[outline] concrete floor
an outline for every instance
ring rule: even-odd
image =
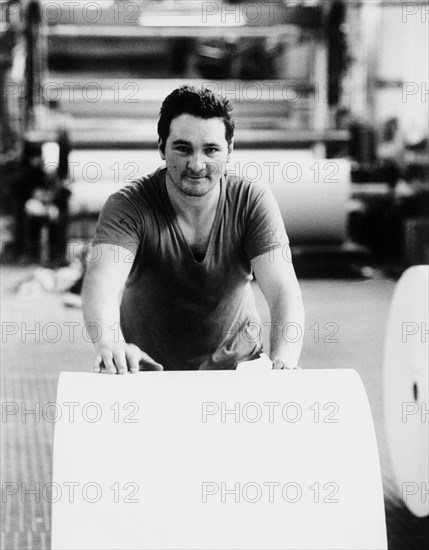
[[[382,404],[382,362],[384,335],[388,310],[395,282],[381,278],[377,280],[302,280],[301,284],[306,310],[306,331],[301,362],[302,368],[353,368],[358,371],[366,388],[373,414],[379,449],[383,478],[389,550],[421,550],[428,547],[428,522],[414,517],[404,506],[395,487],[385,441]],[[62,304],[62,296],[45,293],[26,297],[17,295],[12,291],[17,284],[28,276],[29,268],[5,266],[1,269],[2,285],[2,401],[17,403],[21,413],[25,405],[28,411],[55,401],[57,379],[61,370],[90,371],[94,355],[91,344],[85,340],[82,333],[83,323],[80,310],[67,309]],[[50,505],[44,497],[47,484],[51,481],[52,465],[53,424],[29,414],[23,420],[18,413],[2,424],[2,487],[17,488],[17,494],[7,495],[3,489],[1,549],[50,549]],[[267,304],[255,287],[258,305],[264,322],[268,320]],[[24,493],[36,489],[36,494]]]

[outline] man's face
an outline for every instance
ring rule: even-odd
[[[179,191],[188,196],[204,196],[218,184],[222,175],[232,147],[228,145],[225,136],[225,126],[223,120],[219,118],[204,119],[187,114],[182,114],[172,120],[170,127],[170,132],[165,145],[165,153],[160,152],[162,159],[166,161],[167,171],[167,176]]]

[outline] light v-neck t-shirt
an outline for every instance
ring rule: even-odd
[[[126,342],[135,344],[164,366],[164,370],[235,369],[238,362],[256,357],[262,349],[262,325],[256,309],[251,285],[252,273],[250,260],[275,248],[287,246],[288,240],[279,208],[269,189],[263,184],[250,182],[230,174],[221,178],[219,198],[205,256],[200,262],[196,260],[180,228],[175,211],[170,201],[165,181],[166,167],[161,167],[151,174],[122,188],[109,197],[101,212],[93,245],[104,243],[129,249],[135,257],[123,293],[120,310],[120,325]]]

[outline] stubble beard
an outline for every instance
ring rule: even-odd
[[[211,179],[208,176],[203,182],[193,183],[187,179],[185,181],[181,180],[179,187],[180,191],[185,195],[191,197],[202,197],[206,195],[216,187],[217,183],[213,183]]]

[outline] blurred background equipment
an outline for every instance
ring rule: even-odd
[[[424,14],[399,2],[285,1],[260,2],[180,0],[107,0],[91,3],[39,0],[0,0],[2,15],[1,38],[3,76],[0,82],[4,99],[1,110],[2,225],[6,230],[2,246],[8,253],[26,257],[23,244],[28,214],[24,206],[28,196],[28,149],[46,149],[45,144],[58,143],[56,158],[43,161],[44,169],[57,190],[67,188],[71,194],[70,209],[63,192],[61,221],[62,243],[70,239],[88,241],[93,235],[97,214],[107,195],[114,189],[150,171],[159,162],[156,150],[156,123],[162,98],[182,83],[209,87],[229,98],[235,107],[239,121],[235,144],[242,171],[251,161],[262,165],[272,151],[281,167],[308,157],[316,160],[348,158],[352,181],[341,218],[347,221],[341,237],[323,243],[319,230],[302,239],[288,213],[284,220],[293,235],[298,271],[308,258],[318,274],[327,264],[394,265],[399,271],[408,265],[429,261],[429,243],[425,236],[429,211],[427,136],[427,29],[421,20]],[[63,262],[63,246],[38,256],[57,264]],[[37,237],[40,249],[49,241]],[[319,213],[321,225],[327,210]],[[278,177],[288,186],[283,174]],[[392,39],[401,34],[402,41]]]

